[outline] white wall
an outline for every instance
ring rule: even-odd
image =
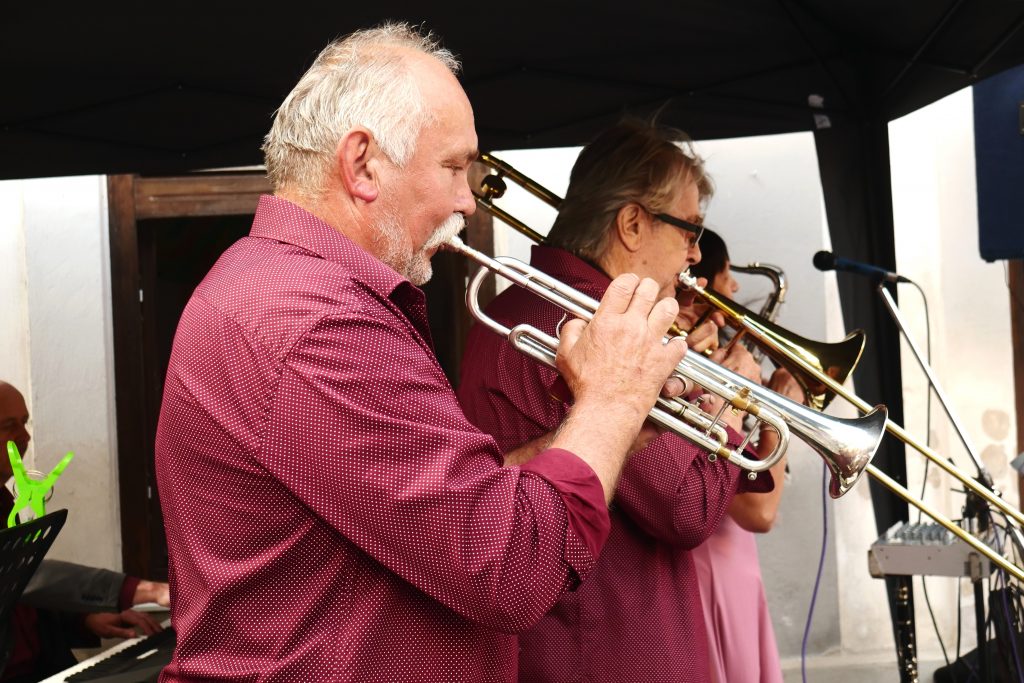
[[[971,90],[963,90],[889,125],[898,271],[918,283],[927,297],[931,322],[932,366],[977,453],[1011,503],[1016,504],[1016,480],[1007,464],[1016,454],[1015,404],[1008,296],[1003,262],[987,264],[979,256]],[[906,427],[911,434],[925,439],[927,380],[904,342],[902,356]],[[976,470],[938,402],[932,402],[931,448],[954,458],[958,466],[972,474]],[[929,577],[928,590],[947,647],[956,637],[956,580]],[[953,518],[959,517],[964,496],[950,493],[956,482],[932,465],[925,486],[925,499]],[[926,347],[926,331],[921,296],[910,285],[899,285],[900,306],[921,349]],[[939,652],[918,580],[916,590],[918,632],[923,651]],[[973,597],[969,583],[963,582],[964,650],[974,648]],[[924,459],[908,448],[908,480],[917,495],[921,492]]]
[[[121,568],[120,535],[117,485],[107,219],[105,178],[91,176],[0,182],[0,241],[8,266],[0,271],[0,301],[5,302],[0,377],[22,389],[29,406],[33,439],[27,459],[28,465],[47,473],[69,449],[77,454],[57,483],[48,509],[68,508],[69,519],[49,556],[107,568]]]

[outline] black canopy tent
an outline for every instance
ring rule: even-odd
[[[370,8],[336,7],[289,8],[265,14],[239,3],[181,3],[169,7],[128,5],[120,13],[108,7],[19,3],[6,8],[0,31],[7,94],[0,120],[0,178],[103,172],[169,173],[209,167],[260,163],[258,144],[278,103],[323,44],[337,35],[390,18],[422,23],[437,32],[465,63],[464,83],[475,107],[482,148],[516,148],[579,144],[622,113],[661,110],[664,121],[682,126],[698,139],[809,130],[815,125],[808,97],[817,96],[836,128],[870,120],[890,120],[984,77],[1024,61],[1024,4],[1019,0],[923,0],[839,2],[832,0],[680,0],[637,0],[627,3],[517,3],[513,5],[430,6],[423,3],[383,2]]]
[[[701,139],[814,130],[832,240],[838,254],[890,268],[895,267],[887,122],[976,81],[1024,62],[1024,0],[731,0],[637,0],[615,3],[544,3],[525,0],[517,3],[434,6],[427,3],[384,2],[363,6],[280,7],[261,13],[246,5],[179,3],[168,7],[128,5],[120,12],[79,3],[56,11],[52,5],[22,3],[6,7],[0,41],[8,92],[0,118],[0,178],[123,172],[158,174],[261,163],[259,146],[274,110],[322,45],[335,36],[391,18],[423,24],[437,33],[464,61],[463,81],[475,109],[482,149],[578,145],[624,113],[653,114]],[[897,333],[865,282],[839,278],[846,325],[867,330],[869,347],[856,373],[858,393],[870,401],[888,404],[893,420],[903,422]],[[883,490],[872,490],[879,531],[907,515],[906,506]],[[906,480],[902,445],[887,441],[876,462],[898,480]]]

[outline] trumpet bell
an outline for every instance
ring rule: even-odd
[[[790,400],[784,396],[758,385],[752,388],[752,395],[762,404],[769,406],[783,415],[789,429],[803,440],[824,460],[832,475],[829,487],[831,498],[839,498],[851,489],[871,462],[886,432],[887,410],[885,406],[876,406],[870,413],[852,418],[841,418],[828,415],[812,408]],[[695,357],[689,362],[703,366],[713,362],[698,354],[691,354]],[[733,374],[723,368],[719,368],[718,373],[733,378]],[[684,360],[691,358],[689,353]]]
[[[853,488],[870,463],[885,432],[887,417],[887,409],[880,405],[871,412],[857,420],[857,428],[841,434],[842,441],[836,443],[834,453],[829,457],[823,457],[831,473],[829,493],[833,499],[839,498]],[[834,431],[831,436],[839,436]]]

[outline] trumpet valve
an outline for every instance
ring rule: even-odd
[[[735,411],[740,412],[747,412],[752,415],[757,415],[758,411],[758,407],[756,402],[750,400],[751,391],[748,387],[744,387],[739,390],[734,397],[730,399],[730,404]]]

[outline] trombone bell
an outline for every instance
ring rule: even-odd
[[[731,324],[753,337],[776,365],[786,368],[803,388],[810,406],[817,410],[824,410],[835,396],[835,392],[820,380],[820,375],[825,375],[841,385],[857,365],[865,345],[865,333],[861,330],[856,330],[839,342],[831,343],[808,339],[796,334],[753,312],[736,302],[724,297],[710,288],[699,287],[696,280],[687,271],[679,275],[681,284],[692,289],[696,294],[713,308],[722,312]],[[795,355],[818,372],[817,376],[792,360]]]

